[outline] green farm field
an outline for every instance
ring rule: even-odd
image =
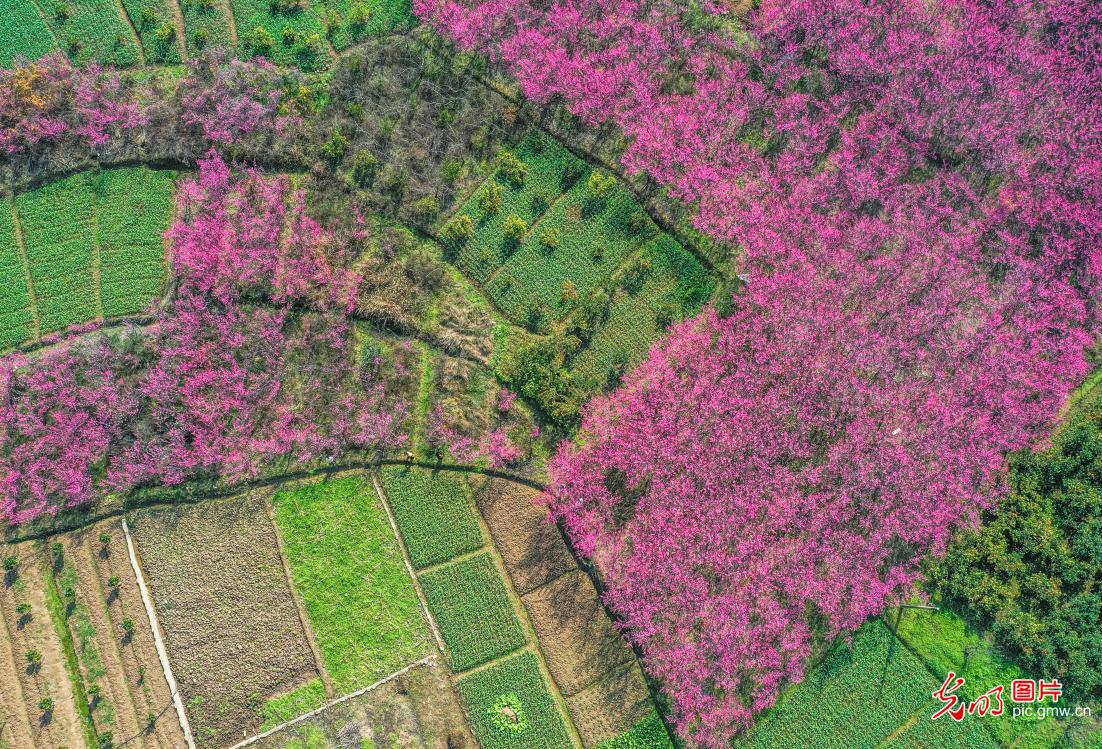
[[[437,568],[419,576],[430,610],[438,624],[448,648],[453,671],[462,672],[517,650],[525,644],[525,633],[513,609],[509,594],[491,557],[486,553]]]
[[[235,43],[231,31],[233,21],[228,3],[218,0],[179,0],[179,5],[184,21],[186,47],[190,56],[195,56],[208,48],[219,48],[232,49]]]
[[[573,744],[540,672],[536,657],[530,653],[524,653],[465,677],[458,682],[458,689],[473,723],[475,735],[484,749],[571,749]]]
[[[146,62],[152,64],[171,64],[180,63],[182,59],[180,30],[176,24],[174,4],[175,0],[121,0],[126,13],[138,34]]]
[[[163,234],[172,211],[175,173],[138,167],[93,173],[82,173],[16,196],[14,219],[8,202],[0,210],[0,274],[4,281],[0,312],[12,321],[12,328],[0,345],[10,346],[75,325],[95,320],[141,313],[162,291],[165,274]],[[33,320],[38,319],[38,331],[33,329]],[[19,270],[25,256],[26,268]]]
[[[328,64],[330,51],[321,10],[316,0],[230,0],[238,32],[240,52],[244,55],[261,55],[280,65],[295,65],[305,70],[319,70]]]
[[[896,638],[883,622],[875,620],[863,626],[853,637],[852,646],[840,642],[802,681],[787,690],[776,705],[761,716],[751,730],[733,745],[739,749],[762,749],[785,746],[802,747],[806,749],[873,749],[913,726],[930,722],[930,716],[938,709],[931,693],[941,685],[919,659]],[[968,720],[961,723],[942,720],[947,724],[913,730],[935,731],[945,748],[996,749],[999,745],[988,732],[971,730]]]
[[[420,468],[393,466],[382,469],[382,482],[414,568],[421,569],[445,562],[455,557],[481,548],[485,542],[475,511],[462,478],[445,473],[434,473]]]
[[[352,476],[302,486],[278,492],[273,501],[276,520],[292,572],[295,587],[302,598],[327,669],[338,692],[345,693],[367,685],[426,655],[432,648],[431,637],[387,515],[369,479]]]
[[[45,18],[62,49],[75,64],[93,62],[120,67],[130,67],[141,63],[141,49],[133,28],[123,14],[121,6],[114,0],[61,0],[57,3],[40,5]]]
[[[0,36],[0,68],[11,68],[20,56],[32,62],[59,48],[34,0],[0,0],[0,17],[3,21],[4,31]]]

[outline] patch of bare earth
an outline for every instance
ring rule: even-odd
[[[156,652],[152,631],[128,555],[120,520],[112,520],[72,534],[66,539],[70,559],[80,579],[80,597],[87,607],[97,633],[96,642],[107,672],[102,686],[115,710],[116,726],[112,729],[117,740],[134,737],[128,745],[153,749],[179,749],[186,744],[178,718],[171,705],[171,694]],[[124,624],[127,620],[134,623],[133,634],[126,634]]]
[[[558,529],[547,521],[546,511],[535,503],[539,495],[538,491],[510,481],[485,477],[471,480],[478,507],[502,556],[517,593],[523,595],[578,568]]]
[[[634,655],[616,631],[600,602],[591,580],[582,571],[573,571],[521,597],[538,635],[548,668],[563,694],[567,696],[577,694],[604,675],[634,659]]]
[[[652,708],[652,703],[639,663],[632,662],[602,677],[596,682],[577,694],[566,698],[567,705],[585,745],[588,749],[624,733],[649,714]]]
[[[251,492],[230,499],[139,512],[130,520],[144,574],[153,596],[173,670],[180,687],[196,742],[201,747],[227,747],[260,730],[264,701],[319,676],[279,557],[276,533],[264,509],[265,493]]]
[[[24,719],[13,721],[11,739],[14,747],[41,747],[51,749],[83,746],[85,741],[75,703],[72,685],[65,664],[63,646],[51,619],[46,600],[48,563],[41,548],[33,542],[3,547],[2,557],[15,556],[19,564],[14,573],[5,575],[0,604],[9,654],[0,668],[4,675],[0,684],[0,703],[7,704],[10,699],[24,710]],[[53,702],[49,710],[39,709],[47,698]]]
[[[258,749],[278,749],[307,746],[319,749],[360,749],[365,746],[392,749],[477,749],[455,695],[450,686],[446,669],[439,660],[430,664],[415,667],[403,675],[363,695],[329,707],[318,714],[258,741],[254,746]]]

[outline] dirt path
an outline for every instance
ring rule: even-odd
[[[11,640],[24,705],[32,723],[33,745],[47,749],[84,746],[85,738],[80,718],[77,712],[73,688],[66,667],[63,646],[55,630],[47,602],[47,560],[38,544],[23,544],[5,549],[4,555],[13,554],[19,559],[18,573],[13,583],[4,587],[0,606]],[[37,668],[30,666],[27,653],[40,653],[41,659]],[[15,608],[24,603],[32,607],[29,616],[20,615]],[[38,706],[47,698],[53,702],[52,711],[41,711]]]
[[[169,0],[177,33],[177,40],[182,63],[188,62],[189,58],[186,40],[186,30],[184,18],[179,0]],[[175,212],[175,206],[172,211]],[[172,222],[170,218],[170,226]]]
[[[101,551],[96,552],[94,562],[100,585],[107,592],[106,601],[108,612],[116,631],[121,630],[121,622],[130,619],[137,624],[131,642],[120,650],[120,661],[135,709],[135,714],[142,736],[139,745],[159,749],[179,749],[187,744],[178,719],[173,710],[171,691],[159,664],[151,626],[142,602],[140,590],[128,557],[128,552],[120,521],[115,520],[98,525],[89,536],[89,542],[104,533],[111,536],[106,556]],[[120,585],[112,589],[109,583],[116,577]],[[150,714],[158,717],[151,727],[149,723]]]
[[[41,340],[41,324],[33,281],[25,245],[25,239],[18,211],[14,199],[11,200],[17,248],[24,268],[25,280],[29,298],[33,324],[33,341]]]
[[[141,600],[151,627],[151,633],[165,680],[169,689],[186,744],[189,749],[197,749],[194,740],[177,683],[173,675],[157,619],[153,602],[145,583],[137,557],[133,541],[126,520],[122,518],[121,526],[126,542],[128,557],[140,594]]]

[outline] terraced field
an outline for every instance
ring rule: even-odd
[[[19,56],[32,61],[58,49],[58,44],[38,8],[34,0],[0,0],[0,19],[3,19],[4,33],[0,35],[0,68],[11,68]]]
[[[43,14],[62,50],[76,64],[94,62],[122,67],[134,66],[142,62],[141,48],[133,28],[116,0],[61,0],[57,3],[40,5]]]
[[[0,299],[0,317],[9,323],[0,336],[0,346],[7,348],[75,325],[139,313],[162,292],[165,274],[163,234],[172,211],[175,173],[138,167],[77,175],[16,196],[14,203],[0,201],[0,279],[3,283]]]

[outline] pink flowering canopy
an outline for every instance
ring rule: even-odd
[[[1066,396],[1088,370],[1087,352],[1098,335],[1098,281],[1102,265],[1102,69],[1097,35],[1102,7],[1084,0],[905,2],[764,1],[737,30],[720,3],[667,0],[414,0],[417,13],[462,44],[504,63],[536,102],[561,101],[591,125],[611,118],[629,138],[624,167],[653,177],[695,208],[698,229],[741,248],[748,287],[727,319],[710,312],[678,326],[618,391],[589,405],[578,442],[564,446],[552,464],[549,503],[581,552],[593,556],[608,586],[607,600],[670,696],[681,735],[704,747],[722,747],[794,680],[817,645],[853,629],[909,589],[924,555],[941,552],[953,530],[976,519],[1002,488],[1005,455],[1042,437]]]
[[[178,219],[171,229],[174,296],[147,331],[130,330],[113,337],[103,333],[61,345],[38,358],[12,354],[0,359],[0,520],[16,524],[91,501],[100,489],[126,490],[149,484],[178,484],[188,479],[218,477],[230,483],[256,476],[275,459],[309,461],[353,449],[390,449],[405,444],[400,428],[407,409],[372,372],[358,368],[347,316],[359,292],[361,277],[348,270],[351,248],[338,242],[306,214],[302,191],[292,191],[287,177],[265,177],[249,170],[235,177],[214,152],[199,164],[199,178],[184,182],[179,193]]]

